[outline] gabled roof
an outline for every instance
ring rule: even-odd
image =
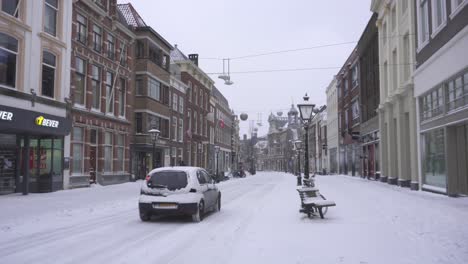
[[[173,49],[170,54],[171,60],[172,63],[176,61],[181,61],[188,60],[188,57],[178,48],[177,44],[175,44]]]
[[[118,9],[121,13],[126,22],[129,26],[136,27],[146,27],[147,25],[131,4],[132,3],[128,3],[126,4],[118,4]]]

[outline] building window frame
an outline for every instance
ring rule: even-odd
[[[110,71],[106,71],[106,77],[105,81],[106,91],[106,113],[111,114],[115,113],[114,112],[114,99],[115,95],[114,82],[114,73]]]
[[[429,14],[429,10],[428,6],[430,0],[417,0],[417,15],[418,37],[418,52],[421,50],[429,43],[430,39],[430,33]]]
[[[451,0],[451,10],[450,19],[452,19],[468,4],[468,0],[462,0],[462,2],[457,5],[456,2],[458,0]]]
[[[155,78],[148,77],[147,86],[147,96],[157,101],[161,102],[161,91],[162,85],[158,80],[154,79]]]
[[[6,6],[10,8],[13,6],[10,6],[4,5],[4,0],[1,0],[0,3],[1,7],[1,11],[4,13],[17,19],[19,18],[20,8],[21,8],[20,3],[21,5],[21,0],[16,0],[16,6],[14,10],[12,9],[10,9],[6,10],[5,8]]]
[[[75,77],[74,100],[75,98],[74,103],[77,105],[85,106],[86,104],[86,97],[87,77],[86,79],[87,62],[83,59],[80,57],[76,56],[75,59]],[[79,98],[78,93],[77,94],[79,83],[82,83],[81,92],[82,96],[81,94],[80,102],[77,102],[76,98]],[[81,61],[82,62],[80,67],[79,61]],[[77,80],[79,79],[83,80],[80,82]]]
[[[41,95],[51,98],[55,98],[56,87],[57,69],[57,56],[53,53],[47,50],[43,50],[42,57],[42,68],[41,70],[42,74],[41,81],[42,79],[41,86]],[[51,74],[51,76],[47,75]],[[52,79],[49,78],[52,77]]]
[[[10,35],[3,32],[0,32],[0,37],[4,37],[8,39],[8,43],[9,43],[6,48],[4,45],[0,46],[0,53],[1,53],[5,52],[7,56],[14,56],[14,69],[9,69],[8,65],[10,62],[6,62],[6,67],[2,67],[2,72],[4,68],[5,70],[5,77],[6,75],[5,82],[1,79],[0,87],[15,89],[16,89],[17,85],[18,75],[18,67],[19,61],[18,63],[19,51],[19,40],[16,38]],[[14,74],[10,73],[11,77],[8,77],[9,73],[10,70],[14,70]],[[8,84],[13,84],[13,86],[12,86]],[[11,63],[13,60],[12,58]],[[10,80],[8,79],[11,78]]]
[[[127,82],[125,78],[120,78],[120,82],[119,99],[119,116],[121,117],[125,117],[126,113],[126,92]]]
[[[101,72],[102,68],[94,64],[92,64],[91,67],[91,75],[92,95],[93,95],[92,104],[91,108],[97,111],[100,111],[101,103]]]
[[[107,34],[107,56],[110,60],[114,60],[115,58],[115,38],[112,34],[108,33]]]
[[[125,172],[125,134],[117,134],[116,137],[116,162],[118,167],[116,170],[116,171],[121,172]]]
[[[58,0],[45,0],[44,3],[44,26],[43,28],[44,32],[54,37],[58,36],[57,35],[58,15],[60,6],[59,5],[60,1]],[[53,21],[47,16],[52,16],[51,19],[53,16]],[[49,25],[49,23],[53,23],[55,25]]]
[[[73,156],[71,174],[74,175],[82,175],[84,172],[84,156],[85,144],[84,139],[85,127],[75,126],[74,125],[72,133],[71,142],[73,149]],[[80,158],[80,162],[77,162],[77,156],[75,152],[77,150],[76,147],[78,147],[81,149],[79,154]],[[77,136],[77,130],[81,130],[80,134],[81,132],[79,139]],[[79,167],[79,170],[77,170],[76,165],[80,166]]]
[[[434,38],[447,24],[447,13],[446,0],[431,0],[431,4],[432,32],[431,37]],[[441,4],[440,9],[438,7],[438,3]],[[440,24],[437,24],[437,22],[440,18]],[[441,17],[438,16],[441,15]]]
[[[104,172],[112,172],[113,170],[113,145],[114,141],[113,138],[114,134],[110,131],[105,131],[104,136],[103,149],[104,147]]]
[[[84,16],[78,13],[77,14],[77,19],[76,17],[77,27],[77,41],[85,45],[87,45],[88,31],[88,19]]]
[[[178,96],[174,91],[172,95],[173,99],[172,97],[172,107],[173,111],[177,112],[178,110]]]
[[[178,129],[179,133],[178,131],[178,140],[179,142],[183,142],[183,119],[181,118],[179,118]]]
[[[103,30],[102,27],[99,26],[95,24],[93,26],[93,50],[96,52],[101,53],[102,51],[102,34]]]

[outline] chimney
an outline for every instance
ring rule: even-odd
[[[198,66],[198,56],[200,55],[196,54],[189,54],[189,56],[188,54],[189,58],[194,64]]]

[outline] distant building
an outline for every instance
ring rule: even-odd
[[[218,168],[219,172],[225,172],[226,174],[231,170],[232,164],[232,150],[231,146],[232,142],[232,134],[234,126],[234,118],[229,105],[228,101],[217,88],[213,86],[212,91],[212,97],[215,103],[214,122],[214,145],[219,147],[219,152],[216,159],[218,163]]]
[[[337,85],[337,81],[335,76],[332,81],[329,85],[326,90],[327,96],[327,119],[326,123],[327,129],[327,138],[328,158],[327,165],[329,173],[333,174],[340,173],[338,163],[339,138],[340,136],[338,125],[338,114]]]
[[[458,0],[442,0],[438,1],[417,1],[416,10],[412,15],[416,14],[416,57],[417,67],[413,74],[415,87],[414,92],[417,99],[417,119],[410,119],[418,128],[417,140],[418,146],[419,174],[414,171],[414,175],[419,175],[420,189],[438,192],[453,196],[458,195],[468,195],[468,101],[468,1]],[[417,177],[412,181],[417,182]]]
[[[415,1],[397,1],[371,0],[371,11],[378,13],[377,24],[379,35],[380,94],[379,117],[381,172],[380,180],[388,183],[417,189],[418,183],[417,174],[417,148],[416,129],[417,125],[416,114],[416,106],[414,96],[414,85],[412,76],[415,62],[415,11]],[[430,2],[426,0],[416,2]]]
[[[357,45],[357,55],[359,59],[360,104],[361,117],[360,132],[360,141],[362,149],[362,154],[361,159],[362,169],[361,176],[376,179],[380,176],[380,133],[379,126],[378,107],[380,102],[379,55],[379,49],[378,30],[376,25],[377,15],[375,12],[370,19]]]
[[[336,77],[337,81],[338,100],[339,138],[339,145],[340,143],[339,155],[340,173],[354,176],[361,174],[361,146],[359,142],[360,134],[360,128],[361,118],[360,113],[359,60],[356,48],[352,52],[339,72]]]

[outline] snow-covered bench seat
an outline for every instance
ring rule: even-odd
[[[330,200],[326,200],[324,196],[320,194],[319,189],[312,187],[305,187],[303,188],[298,188],[297,190],[299,193],[301,199],[301,203],[302,209],[299,211],[305,213],[310,217],[314,212],[318,211],[322,220],[328,209],[328,207],[337,206],[335,202]]]

